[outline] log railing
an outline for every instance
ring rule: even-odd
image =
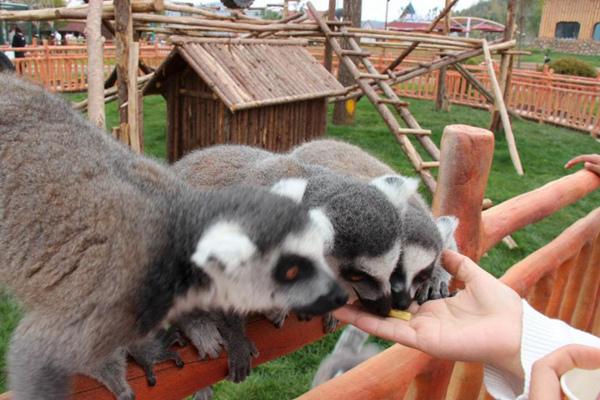
[[[494,144],[493,135],[487,130],[460,125],[446,126],[442,140],[438,188],[434,196],[433,210],[436,215],[457,215],[461,221],[456,234],[457,242],[462,252],[476,260],[505,235],[548,216],[600,187],[600,177],[584,170],[550,183],[541,188],[506,201],[482,213],[481,208],[491,164]],[[528,299],[535,308],[553,317],[558,317],[582,329],[600,334],[600,226],[600,207],[567,229],[553,241],[515,265],[501,279]],[[399,345],[395,345],[341,376],[326,383],[301,396],[304,400],[341,398],[345,400],[394,399],[406,398],[415,399],[476,399],[486,397],[482,382],[482,366],[438,360],[418,351]],[[226,355],[212,361],[199,361],[194,349],[187,347],[179,351],[186,366],[180,370],[168,362],[156,366],[157,386],[148,388],[141,368],[132,364],[129,368],[128,379],[139,399],[181,399],[205,386],[225,378],[227,365]],[[288,354],[322,337],[322,326],[319,318],[306,323],[290,318],[282,329],[277,330],[264,320],[255,320],[248,326],[248,334],[256,343],[261,354],[254,365]],[[112,399],[111,395],[98,383],[85,377],[75,379],[75,399]],[[10,394],[0,395],[0,400],[9,400]]]
[[[442,142],[442,154],[438,190],[434,197],[434,212],[441,214],[453,213],[462,217],[457,233],[457,240],[462,251],[476,260],[506,235],[548,216],[599,188],[600,177],[586,170],[580,171],[500,204],[482,213],[472,204],[480,204],[483,197],[481,188],[486,185],[490,153],[472,152],[489,150],[492,136],[455,126],[446,128]],[[559,318],[581,329],[600,335],[600,207],[568,228],[554,240],[510,268],[501,279],[529,301],[533,307],[551,317]],[[475,364],[457,363],[435,359],[415,350],[399,345],[395,345],[344,374],[314,389],[299,398],[303,400],[342,398],[346,400],[395,399],[489,399],[482,384],[483,366]],[[453,154],[474,154],[466,159],[448,158]]]

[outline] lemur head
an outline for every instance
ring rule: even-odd
[[[390,278],[397,265],[401,251],[401,224],[398,208],[412,191],[412,187],[404,181],[392,176],[386,176],[375,179],[369,184],[347,177],[326,174],[310,178],[302,201],[310,207],[319,207],[331,222],[334,234],[331,248],[326,249],[327,261],[349,294],[357,296],[365,308],[378,315],[388,315],[392,304]]]
[[[236,209],[232,214],[224,213],[209,224],[196,243],[191,262],[208,276],[210,283],[207,297],[211,307],[243,313],[266,311],[275,308],[313,314],[322,314],[345,304],[348,298],[327,266],[324,256],[324,249],[333,238],[333,230],[327,217],[317,209],[310,210],[298,203],[306,186],[306,182],[295,182],[291,184],[276,186],[272,190],[275,194],[259,188],[244,190],[233,188],[222,190],[224,203],[229,203],[228,209]]]
[[[393,307],[399,309],[406,309],[414,299],[418,288],[426,281],[433,279],[449,280],[449,275],[441,265],[440,261],[442,250],[447,249],[456,250],[456,244],[454,240],[454,232],[458,224],[458,219],[452,216],[442,216],[435,219],[430,215],[428,211],[413,204],[407,204],[403,211],[403,249],[398,265],[391,278],[393,302]]]

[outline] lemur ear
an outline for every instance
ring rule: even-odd
[[[257,250],[256,246],[237,224],[223,221],[214,224],[202,235],[198,243],[195,251],[191,257],[191,261],[201,268],[206,268],[212,263],[218,263],[223,267],[226,273],[233,273],[238,268],[246,263],[256,254]]]
[[[441,216],[436,219],[436,224],[439,231],[442,237],[444,248],[453,250],[457,250],[457,246],[454,237],[454,232],[458,226],[459,222],[458,218],[451,216]]]
[[[314,225],[323,239],[324,241],[324,250],[327,254],[333,248],[335,232],[332,224],[330,220],[325,213],[321,208],[314,208],[309,211],[309,215]]]
[[[416,193],[418,188],[419,182],[418,178],[409,177],[405,177],[397,175],[385,175],[376,178],[371,181],[371,184],[376,187],[385,194],[392,203],[397,207],[401,206],[406,202],[408,198]]]
[[[303,197],[306,189],[307,183],[306,179],[294,178],[290,178],[281,180],[274,184],[271,188],[271,192],[290,198],[297,203],[301,203]]]

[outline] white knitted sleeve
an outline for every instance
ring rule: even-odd
[[[534,362],[559,348],[569,344],[580,344],[600,348],[600,338],[574,328],[559,320],[551,319],[533,309],[527,302],[523,300],[523,328],[521,340],[521,363],[525,376],[524,382],[501,370],[490,366],[485,366],[484,382],[488,391],[497,400],[526,400],[528,396],[531,376],[531,370]]]

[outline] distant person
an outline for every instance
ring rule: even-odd
[[[15,31],[13,38],[11,42],[11,46],[14,48],[24,48],[26,45],[26,40],[24,35],[21,29],[17,26],[16,25],[14,29]],[[16,51],[15,54],[15,58],[21,58],[25,57],[25,53],[21,51]]]

